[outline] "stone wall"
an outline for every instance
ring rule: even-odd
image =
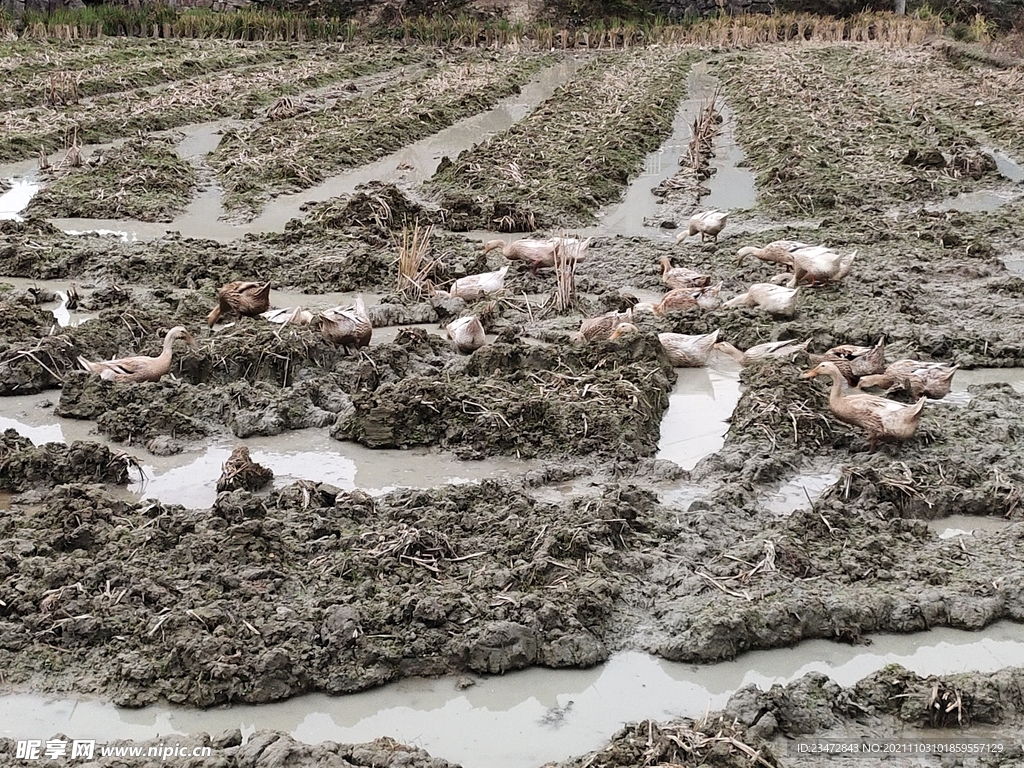
[[[34,12],[49,12],[66,8],[80,8],[85,6],[82,0],[0,0],[0,8],[13,18],[19,19],[25,11]]]
[[[652,3],[657,13],[671,19],[678,19],[684,16],[691,16],[695,15],[708,16],[723,12],[731,14],[743,14],[747,13],[772,14],[775,10],[775,0],[654,0]]]

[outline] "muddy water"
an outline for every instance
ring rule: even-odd
[[[53,315],[57,325],[61,327],[75,327],[96,317],[99,313],[67,308],[67,292],[71,285],[71,281],[58,281],[36,280],[22,278],[2,277],[0,283],[11,285],[15,293],[21,293],[30,288],[38,288],[47,290],[59,295],[58,301],[39,303],[40,308],[50,311]],[[86,290],[80,290],[80,296],[86,296],[92,291]]]
[[[951,392],[942,400],[934,404],[965,405],[970,402],[971,397],[968,388],[973,385],[980,384],[1003,383],[1009,384],[1018,392],[1024,394],[1024,368],[981,368],[970,370],[958,370],[953,379]]]
[[[662,239],[675,239],[677,232],[660,228],[660,223],[665,217],[661,209],[662,198],[652,194],[652,190],[679,171],[679,164],[692,138],[692,125],[702,109],[716,93],[718,81],[710,72],[706,63],[699,63],[690,70],[688,86],[688,97],[681,102],[673,123],[672,133],[662,146],[645,159],[644,171],[630,183],[621,201],[599,213],[599,225],[584,230],[583,235],[631,235],[644,234]],[[715,208],[731,211],[753,207],[756,203],[755,179],[749,168],[743,166],[745,155],[734,139],[734,118],[731,109],[722,103],[719,93],[719,110],[723,118],[722,128],[716,141],[712,168],[716,171],[706,183],[711,193],[700,202],[703,209]]]
[[[328,179],[321,185],[296,194],[280,196],[269,202],[259,217],[244,223],[223,220],[222,192],[212,180],[206,179],[203,186],[185,212],[168,225],[125,220],[56,219],[52,223],[65,230],[87,231],[101,229],[125,232],[132,239],[149,240],[174,230],[184,236],[229,241],[250,233],[280,232],[291,218],[303,218],[302,205],[309,201],[321,201],[351,193],[361,184],[375,180],[398,183],[404,186],[417,184],[431,177],[444,156],[453,157],[489,136],[507,129],[552,95],[555,89],[570,78],[580,65],[575,59],[568,59],[544,70],[517,94],[500,101],[493,109],[472,116],[379,160]],[[176,151],[180,156],[201,167],[203,157],[217,147],[225,123],[205,123],[187,126],[177,130],[187,135]]]
[[[982,536],[990,532],[996,532],[1003,531],[1010,522],[1000,517],[986,517],[959,515],[952,515],[947,517],[930,520],[926,523],[929,529],[940,538],[945,539],[960,537]]]
[[[809,467],[785,483],[776,491],[768,495],[765,500],[765,508],[771,513],[782,516],[787,516],[797,511],[812,508],[813,504],[822,494],[827,489],[836,483],[840,477],[839,469],[830,465],[822,467]]]
[[[925,206],[926,210],[935,211],[984,212],[993,211],[1024,196],[1024,191],[1018,186],[1024,182],[1024,168],[1005,153],[989,148],[988,153],[995,160],[997,173],[1015,186],[1007,185],[961,193],[954,198]]]
[[[521,473],[537,467],[537,463],[499,457],[481,461],[461,461],[450,455],[423,449],[401,450],[371,450],[355,443],[333,440],[325,430],[307,429],[291,431],[279,436],[247,438],[244,442],[250,449],[253,460],[271,469],[275,476],[274,487],[282,487],[301,479],[329,483],[345,490],[360,488],[373,493],[381,493],[400,487],[431,487],[443,484],[469,482]],[[168,457],[152,456],[140,448],[127,448],[142,460],[142,475],[135,473],[128,492],[138,498],[154,498],[166,504],[178,504],[191,508],[209,508],[217,498],[216,485],[222,466],[239,440],[224,439],[197,451],[188,451]],[[38,445],[50,442],[70,443],[77,440],[107,442],[102,435],[94,434],[92,422],[58,418],[52,411],[59,394],[53,392],[0,399],[0,431],[12,428]],[[114,451],[126,446],[108,443]]]
[[[922,675],[993,670],[1024,663],[1024,627],[1001,622],[977,634],[944,628],[913,636],[877,636],[867,649],[811,640],[790,649],[745,654],[740,661],[697,667],[662,661],[635,651],[615,655],[606,665],[590,670],[529,670],[481,680],[467,690],[458,690],[453,679],[408,679],[382,689],[338,698],[315,694],[260,707],[240,706],[204,711],[184,710],[166,706],[127,711],[93,700],[51,699],[27,693],[0,697],[0,738],[46,738],[60,731],[68,737],[105,741],[120,738],[145,739],[173,733],[217,732],[239,726],[245,736],[262,727],[282,730],[305,742],[361,742],[385,735],[425,748],[434,755],[458,762],[467,768],[530,768],[597,748],[625,722],[650,718],[659,720],[678,715],[696,717],[722,707],[734,691],[750,683],[766,688],[818,670],[847,686],[886,665],[896,662]]]
[[[677,381],[670,395],[669,407],[661,423],[661,436],[657,458],[671,461],[688,470],[693,468],[699,461],[722,447],[730,418],[740,397],[739,364],[721,356],[714,356],[711,363],[713,367],[676,369]]]
[[[40,185],[29,179],[18,178],[13,180],[12,188],[0,195],[0,220],[8,220],[12,219],[20,221],[22,217],[18,215],[28,204],[36,192],[40,189]]]

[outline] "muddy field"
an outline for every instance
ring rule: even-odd
[[[1024,622],[1024,396],[1017,386],[1024,361],[1024,64],[933,41],[896,50],[870,44],[808,42],[738,50],[657,47],[583,53],[153,42],[0,43],[3,182],[42,187],[0,223],[0,416],[13,426],[0,439],[0,691],[96,695],[124,706],[266,704],[313,691],[344,695],[415,675],[489,676],[529,667],[592,667],[627,649],[703,665],[818,638],[860,645],[874,633],[919,633],[939,626],[981,631],[998,621]],[[924,734],[1009,739],[1009,751],[962,765],[1021,765],[1020,669],[937,678],[891,667],[845,690],[816,673],[764,692],[748,686],[702,720],[669,720],[660,712],[613,735],[602,750],[559,763],[578,767],[701,763],[801,765],[794,739]],[[676,423],[718,429],[706,413],[669,406],[693,379],[670,363],[657,333],[710,333],[743,349],[768,340],[809,339],[808,353],[885,338],[887,358],[950,361],[981,383],[927,404],[915,438],[877,450],[829,412],[826,382],[799,378],[811,359],[759,361],[738,374],[742,391],[720,443],[683,466],[665,451]],[[142,464],[259,438],[316,434],[346,450],[369,449],[396,478],[402,452],[447,461],[508,461],[514,471],[470,484],[347,486],[318,478],[336,456],[324,450],[303,479],[220,492],[211,506],[194,510],[132,490]],[[632,314],[638,332],[584,344],[571,339],[582,319],[660,299],[662,258],[705,272],[727,300],[780,271],[737,250],[789,238],[858,252],[851,275],[837,284],[802,288],[793,318],[742,307]],[[571,307],[557,309],[555,275],[511,264],[502,294],[477,301],[398,291],[401,242],[427,230],[432,285],[510,264],[480,241],[532,231],[592,236]],[[235,279],[271,281],[273,305],[320,311],[364,295],[375,330],[370,346],[351,354],[325,341],[317,328],[248,318],[206,327],[218,286]],[[207,736],[226,765],[321,764],[442,766],[445,757],[394,744],[306,746],[263,732]],[[196,339],[175,345],[172,374],[155,383],[112,383],[80,369],[79,361],[158,353],[168,328],[181,325]],[[441,329],[469,312],[480,317],[488,342],[470,355],[456,353]],[[731,215],[718,241],[674,238],[710,200]],[[944,539],[929,522],[959,514],[986,520],[984,533]],[[383,171],[352,194],[332,195],[334,180],[376,162]],[[312,201],[275,232],[261,228],[280,203],[307,194]],[[37,445],[30,428],[55,424],[88,440]],[[389,165],[389,157],[447,130],[446,143]],[[688,127],[710,104],[710,131],[691,146]],[[459,127],[484,117],[500,127],[485,137]],[[13,742],[0,740],[0,765],[16,764]],[[225,220],[204,234],[212,200]],[[791,504],[771,502],[788,488],[801,489]],[[709,371],[735,371],[715,352]],[[42,146],[50,168],[34,168]]]

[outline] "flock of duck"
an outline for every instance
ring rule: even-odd
[[[686,267],[673,266],[669,258],[661,258],[661,277],[668,290],[657,303],[641,303],[624,312],[615,311],[584,320],[571,338],[577,342],[617,339],[639,330],[632,322],[639,313],[648,312],[656,316],[679,310],[713,310],[721,307],[758,306],[775,317],[793,317],[801,289],[838,282],[850,273],[857,251],[843,255],[826,246],[781,240],[759,247],[746,246],[737,253],[737,265],[749,256],[787,269],[768,282],[753,284],[743,293],[724,302],[720,298],[722,284],[711,286],[711,276]],[[840,420],[865,430],[872,450],[881,442],[903,442],[915,434],[926,398],[941,398],[948,394],[957,365],[905,359],[886,365],[883,339],[873,347],[837,346],[820,355],[808,355],[816,365],[801,378],[828,377],[832,382],[829,399],[830,410]],[[704,367],[713,351],[724,353],[743,365],[769,358],[791,358],[806,351],[812,339],[775,341],[740,350],[728,342],[718,340],[720,331],[699,335],[660,333],[658,337],[672,365],[679,367]],[[270,311],[270,282],[234,281],[221,287],[206,323],[211,327],[226,315],[263,316],[274,321],[304,324],[314,322],[314,313],[300,309]],[[531,271],[584,261],[591,240],[557,237],[545,239],[493,240],[484,243],[484,253],[499,249],[507,260],[525,265]],[[136,356],[97,362],[78,357],[83,368],[114,382],[155,382],[170,371],[173,341],[182,336],[194,349],[196,341],[186,328],[179,326],[168,331],[159,357]],[[324,340],[348,352],[368,346],[374,329],[361,296],[352,305],[319,312],[319,327]],[[500,270],[458,278],[446,289],[432,292],[474,302],[503,292],[508,264]],[[470,313],[449,323],[446,330],[455,350],[468,354],[485,344],[485,330],[479,316]],[[729,216],[717,210],[693,215],[676,242],[695,235],[716,241]],[[908,404],[862,391],[869,388],[906,391],[916,402]]]

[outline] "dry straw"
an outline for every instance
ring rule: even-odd
[[[403,227],[400,239],[396,239],[395,245],[398,255],[397,292],[411,299],[418,300],[429,290],[428,279],[434,267],[434,261],[428,258],[433,227],[431,224],[421,229],[418,219],[411,228],[406,223]]]

